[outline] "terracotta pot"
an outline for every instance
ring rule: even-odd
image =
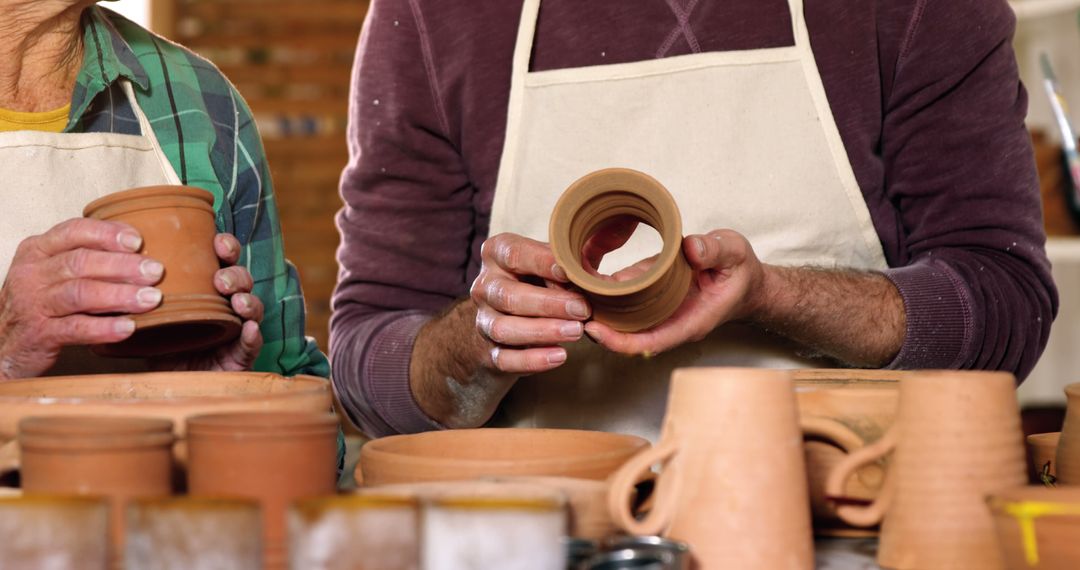
[[[845,369],[806,369],[794,371],[796,397],[805,438],[806,466],[815,534],[827,536],[875,536],[876,529],[864,529],[845,524],[835,513],[835,508],[825,495],[825,482],[829,473],[847,454],[879,439],[894,422],[899,394],[899,380],[911,373],[896,371]],[[884,475],[883,465],[873,464],[862,467],[847,483],[846,496],[869,500],[874,499],[880,490]]]
[[[187,418],[192,415],[223,412],[264,411],[319,412],[331,409],[332,395],[329,381],[308,375],[285,378],[275,374],[255,372],[163,372],[157,373],[75,376],[14,380],[0,383],[0,471],[17,468],[19,462],[15,438],[17,422],[25,417],[38,415],[63,416],[92,414],[119,417],[155,417],[172,420],[177,436],[183,436]],[[178,460],[183,464],[185,445],[177,445]]]
[[[108,503],[102,498],[37,495],[25,497],[3,496],[0,500],[0,566],[17,569],[56,569],[105,570],[108,566]]]
[[[481,477],[516,476],[560,476],[604,480],[636,452],[648,446],[647,440],[633,436],[593,431],[545,429],[484,428],[467,430],[453,430],[387,437],[370,441],[362,447],[356,475],[358,484],[371,486],[399,483],[474,479]]]
[[[419,570],[420,530],[419,502],[416,498],[373,494],[316,498],[295,503],[288,513],[290,568],[310,570],[365,569],[392,570]]]
[[[264,534],[264,564],[266,568],[282,568],[287,563],[285,517],[286,508],[295,500],[334,494],[336,487],[338,419],[331,413],[236,413],[199,416],[188,419],[188,487],[192,496],[252,498],[260,502],[263,510]]]
[[[1051,433],[1034,434],[1026,436],[1028,455],[1030,460],[1029,473],[1032,482],[1042,481],[1045,476],[1048,482],[1056,482],[1056,456],[1061,432],[1049,432]]]
[[[682,235],[681,216],[672,196],[658,181],[643,173],[629,169],[613,168],[593,172],[574,182],[559,199],[552,214],[549,227],[551,248],[558,263],[566,272],[571,282],[582,290],[592,306],[592,318],[621,331],[637,331],[649,328],[663,321],[681,305],[689,289],[693,273],[682,252]],[[583,267],[582,248],[593,235],[608,222],[624,216],[630,216],[654,228],[663,240],[663,247],[654,264],[643,275],[624,281],[617,281],[594,274]]]
[[[84,217],[126,223],[137,229],[143,237],[141,253],[161,262],[165,268],[164,278],[157,286],[163,293],[163,300],[160,306],[149,312],[132,316],[137,330],[128,340],[94,348],[99,355],[123,357],[146,357],[195,351],[214,347],[234,339],[239,335],[241,323],[227,300],[218,293],[213,283],[214,275],[221,265],[213,247],[213,240],[216,234],[212,194],[204,190],[183,186],[156,186],[117,192],[91,202],[84,209]]]
[[[1080,489],[1070,488],[1047,488],[1043,486],[1015,487],[995,494],[989,500],[996,530],[1006,567],[1011,570],[1042,569],[1073,569],[1080,568],[1080,502]]]
[[[612,478],[608,506],[618,527],[633,535],[659,535],[689,544],[696,567],[705,570],[728,568],[812,569],[814,564],[811,524],[802,439],[790,371],[762,369],[714,368],[683,368],[674,370],[660,443],[630,460]],[[649,514],[639,520],[629,509],[637,481],[657,463],[662,464]]]
[[[258,504],[250,500],[185,497],[178,497],[132,500],[126,512],[127,534],[125,554],[125,567],[131,570],[153,568],[161,570],[184,570],[204,568],[217,568],[233,570],[261,570],[261,516]]]
[[[112,542],[111,558],[118,561],[123,552],[124,509],[131,498],[168,496],[172,489],[172,446],[175,438],[171,421],[158,419],[85,416],[84,417],[31,417],[20,421],[18,438],[22,455],[21,484],[25,493],[88,495],[108,497],[111,505],[110,525]]]
[[[990,570],[1003,567],[985,497],[992,493],[1023,484],[1026,480],[1023,439],[1013,376],[1007,373],[942,371],[920,373],[901,380],[899,408],[895,425],[880,440],[850,455],[831,473],[825,490],[842,504],[836,511],[849,524],[866,526],[882,523],[878,563],[887,568],[914,568],[935,570],[976,568]],[[858,467],[880,459],[895,449],[882,493],[867,507],[855,507],[843,494],[844,484]]]
[[[1056,455],[1056,469],[1057,485],[1080,485],[1080,382],[1066,386],[1065,391],[1067,398],[1067,410]]]

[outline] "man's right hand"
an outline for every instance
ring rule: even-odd
[[[135,229],[125,224],[78,218],[60,223],[43,234],[27,238],[19,244],[0,293],[0,379],[37,376],[49,369],[55,362],[62,346],[112,343],[127,339],[134,331],[134,323],[129,317],[100,315],[142,313],[159,306],[162,296],[161,291],[153,286],[163,277],[163,265],[137,253],[143,240]]]

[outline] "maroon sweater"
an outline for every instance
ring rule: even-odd
[[[1058,304],[1044,247],[1036,173],[1024,121],[1028,104],[1010,44],[1016,20],[1004,0],[806,0],[806,20],[823,82],[847,152],[891,269],[886,272],[903,297],[907,320],[906,338],[892,368],[971,368],[1008,370],[1022,378],[1032,369],[1044,346]],[[349,137],[351,160],[342,177],[340,279],[333,301],[331,348],[334,384],[349,415],[371,436],[438,428],[417,406],[408,388],[408,369],[414,338],[424,321],[466,293],[479,268],[479,247],[488,234],[490,212],[504,138],[512,56],[522,0],[374,0],[361,37],[354,74]],[[703,51],[741,50],[792,45],[793,38],[786,0],[546,0],[542,6],[534,48],[533,71],[637,61]],[[688,28],[680,31],[676,13],[689,9]]]

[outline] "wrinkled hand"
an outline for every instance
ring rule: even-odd
[[[262,348],[263,340],[259,326],[264,316],[264,307],[261,300],[251,293],[254,283],[250,272],[244,267],[235,265],[239,260],[241,247],[237,239],[229,234],[218,234],[214,240],[215,251],[225,267],[216,272],[214,279],[215,288],[224,296],[229,297],[232,308],[243,321],[241,334],[236,340],[224,346],[202,353],[157,359],[151,365],[160,370],[205,370],[238,371],[250,369]]]
[[[49,369],[55,362],[62,346],[112,343],[127,339],[134,330],[134,322],[125,316],[103,316],[109,314],[143,313],[159,306],[162,296],[160,290],[153,287],[162,277],[163,267],[159,262],[135,253],[141,247],[142,239],[136,230],[126,224],[79,218],[60,223],[43,234],[27,238],[19,244],[0,293],[0,379],[37,376]]]
[[[765,267],[757,258],[751,246],[744,236],[731,230],[716,230],[707,234],[687,236],[683,241],[683,252],[695,274],[688,295],[680,307],[666,320],[650,329],[635,333],[619,332],[601,323],[593,321],[586,325],[586,333],[600,344],[613,351],[626,354],[656,354],[689,342],[699,341],[715,328],[726,322],[745,318],[755,311],[761,299]],[[634,230],[621,227],[593,245],[587,245],[585,254],[595,268],[604,254],[622,245]],[[610,277],[615,280],[631,279],[646,271],[656,259],[653,257],[622,270]]]
[[[517,375],[532,374],[553,369],[565,362],[567,355],[560,343],[577,341],[583,333],[583,321],[589,317],[590,309],[583,296],[559,286],[567,282],[566,273],[557,265],[549,245],[514,234],[504,233],[487,239],[482,246],[482,268],[471,288],[471,297],[477,306],[476,326],[479,332],[491,342],[488,367],[499,372]],[[553,286],[544,286],[544,281]]]

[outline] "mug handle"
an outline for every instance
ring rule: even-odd
[[[874,501],[866,506],[856,506],[849,503],[856,502],[844,496],[844,491],[847,481],[858,468],[880,459],[895,449],[898,437],[895,425],[876,442],[851,453],[846,457],[830,472],[826,482],[825,491],[827,499],[835,502],[837,515],[845,522],[854,526],[865,527],[873,526],[880,523],[891,502],[893,491],[892,478],[887,473],[882,491]]]
[[[13,439],[0,446],[0,475],[16,471],[20,468],[21,460],[21,454],[17,439]]]
[[[831,441],[849,454],[863,447],[864,443],[863,439],[850,428],[842,423],[829,418],[817,417],[800,418],[800,427],[804,435],[817,437]]]
[[[611,476],[608,494],[608,510],[615,524],[631,535],[661,535],[670,524],[673,517],[676,504],[679,476],[677,468],[672,462],[680,447],[672,441],[662,441],[655,446],[639,453],[626,462],[622,467]],[[664,468],[657,477],[657,482],[653,495],[653,507],[642,521],[637,520],[630,508],[632,495],[637,484],[653,465],[661,463]]]

